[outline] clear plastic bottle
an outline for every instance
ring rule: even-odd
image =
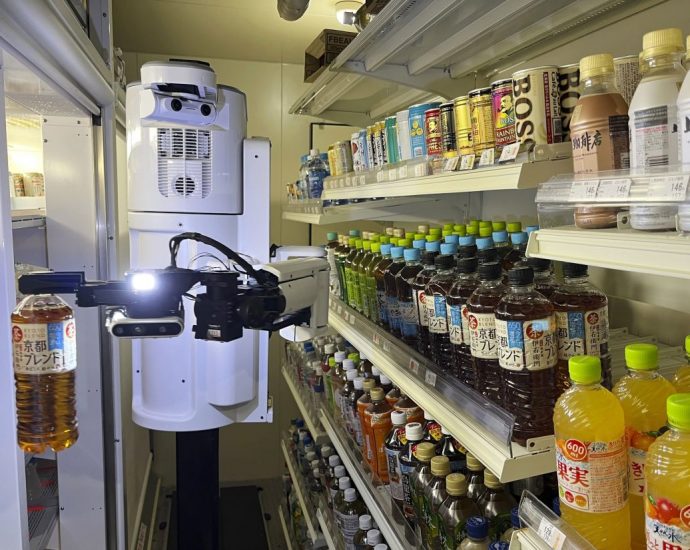
[[[625,359],[628,373],[617,382],[612,391],[623,407],[628,445],[628,471],[632,550],[646,550],[644,498],[645,478],[644,473],[647,451],[655,439],[666,430],[667,419],[666,412],[666,398],[676,391],[671,383],[658,373],[658,349],[654,344],[638,343],[625,346]]]
[[[388,321],[388,330],[393,334],[399,337],[401,336],[400,327],[400,313],[397,295],[396,276],[401,269],[405,266],[405,262],[403,258],[404,250],[405,249],[401,246],[391,248],[392,262],[386,269],[383,277],[387,307]]]
[[[455,281],[456,276],[454,255],[442,254],[434,258],[437,272],[427,285],[425,292],[425,300],[429,325],[430,346],[432,359],[443,371],[448,372],[452,370],[453,356],[448,327],[447,316],[446,297]]]
[[[355,276],[356,270],[354,266],[357,259],[363,250],[363,240],[358,238],[354,242],[354,246],[351,245],[351,249],[346,258],[344,264],[344,268],[347,291],[347,302],[350,307],[357,309],[357,305],[359,301],[359,289],[358,280]]]
[[[448,495],[439,508],[438,512],[439,526],[439,541],[441,550],[455,550],[465,537],[465,530],[466,524],[470,517],[479,516],[480,512],[476,503],[467,497],[467,481],[464,475],[459,473],[451,473],[446,478],[446,491]]]
[[[465,385],[474,388],[476,383],[475,376],[475,369],[470,348],[470,331],[468,320],[467,300],[480,284],[476,275],[478,267],[478,262],[476,258],[471,258],[463,258],[457,261],[457,270],[458,274],[455,282],[448,293],[446,300],[449,326],[449,335],[453,353],[453,374]]]
[[[430,444],[422,444],[423,432],[423,426],[419,423],[408,423],[405,427],[406,443],[399,456],[400,473],[403,490],[403,513],[406,519],[413,525],[416,521],[416,505],[414,489],[414,475],[419,459],[417,451],[421,444],[426,465],[429,466],[429,462],[433,456],[435,456],[434,446]]]
[[[510,517],[511,521],[511,525],[501,536],[501,541],[505,542],[510,543],[514,531],[521,529],[521,525],[519,515],[519,509],[516,505],[511,511],[511,515]]]
[[[407,422],[407,417],[403,411],[394,411],[391,415],[392,428],[385,440],[385,452],[387,457],[389,484],[389,489],[394,503],[402,510],[404,498],[403,489],[400,471],[399,457],[407,442],[405,431],[405,426]]]
[[[553,275],[551,261],[546,259],[538,258],[527,258],[527,265],[533,269],[534,273],[534,281],[535,289],[547,298],[550,298],[553,293],[557,288],[558,284]]]
[[[509,233],[505,230],[493,230],[491,237],[499,256],[499,260],[502,260],[512,249]]]
[[[517,264],[525,260],[525,253],[528,240],[527,233],[519,231],[517,232],[510,233],[510,237],[512,248],[500,261],[503,271],[508,271]]]
[[[320,199],[323,191],[324,180],[329,174],[328,168],[321,158],[318,149],[311,149],[307,165],[308,183],[308,188],[309,198],[314,199]]]
[[[498,345],[496,337],[495,308],[507,290],[502,281],[502,272],[500,264],[493,262],[480,265],[478,271],[480,283],[479,287],[472,293],[467,302],[468,316],[468,322],[470,329],[471,351],[476,371],[475,377],[477,390],[498,405],[503,404],[502,375],[498,357]]]
[[[474,516],[469,518],[466,524],[466,537],[461,543],[458,550],[488,550],[489,544],[489,523],[486,518],[479,516]]]
[[[489,536],[490,540],[498,540],[503,533],[510,527],[511,523],[510,517],[511,511],[517,504],[514,498],[493,473],[486,470],[484,477],[484,482],[486,490],[479,499],[477,503],[482,515],[489,520]]]
[[[568,360],[575,355],[590,355],[600,357],[604,376],[603,385],[608,389],[612,388],[611,360],[608,347],[609,332],[608,311],[608,300],[605,294],[588,281],[588,267],[580,264],[563,263],[564,281],[550,297],[555,309],[558,335],[558,361],[556,369],[556,386],[558,396],[570,386],[568,370]]]
[[[674,375],[673,382],[677,392],[681,393],[690,393],[690,334],[685,339],[685,354],[686,364],[679,367]]]
[[[354,365],[346,371],[346,381],[343,387],[340,398],[341,408],[341,414],[342,422],[350,436],[356,440],[355,429],[352,423],[351,404],[351,400],[355,393],[355,380],[358,376],[358,373]]]
[[[366,410],[371,403],[371,390],[376,387],[376,383],[374,379],[366,379],[363,383],[363,390],[364,392],[357,401],[357,411],[361,426],[362,440],[362,455],[370,464],[373,460],[373,449],[369,448],[367,436],[368,430],[368,420],[365,414]]]
[[[346,477],[346,470],[344,466],[339,464],[340,460],[338,457],[337,463],[333,468],[333,473],[328,483],[328,491],[327,495],[330,508],[335,511],[335,500],[340,488],[340,479]],[[334,460],[329,462],[335,463],[337,461]]]
[[[425,488],[433,478],[431,470],[431,461],[435,456],[435,450],[433,444],[427,443],[421,443],[417,445],[415,455],[416,461],[414,465],[414,470],[409,477],[412,500],[414,508],[414,523],[418,529],[418,535],[422,541],[426,541],[426,527],[424,515],[424,502]]]
[[[646,476],[647,480],[645,493],[647,548],[665,548],[687,550],[690,546],[690,393],[679,393],[668,397],[666,404],[670,430],[657,438],[647,453]]]
[[[333,498],[334,514],[339,527],[342,528],[342,524],[341,520],[340,509],[343,503],[344,499],[344,492],[348,489],[352,487],[352,483],[350,477],[345,474],[345,475],[339,477],[337,483],[337,488]]]
[[[381,388],[375,388],[370,391],[371,398],[371,402],[364,413],[366,420],[365,424],[368,430],[365,435],[367,439],[367,446],[371,451],[372,459],[370,463],[372,470],[380,481],[388,484],[387,458],[385,450],[385,446],[386,438],[392,427],[391,414],[393,410],[385,399],[385,394]]]
[[[428,323],[428,315],[426,305],[425,290],[428,283],[436,273],[436,269],[434,261],[439,252],[432,249],[441,247],[436,243],[431,243],[427,242],[426,250],[421,257],[421,261],[423,269],[419,272],[412,283],[414,294],[414,299],[417,311],[419,322],[419,332],[417,342],[417,351],[427,357],[431,357]]]
[[[431,472],[433,477],[424,488],[423,505],[426,547],[431,550],[438,550],[441,548],[440,536],[440,521],[439,513],[440,507],[448,495],[446,488],[446,478],[450,472],[450,466],[448,457],[442,456],[434,456],[431,461]]]
[[[15,380],[18,446],[25,452],[41,453],[48,448],[58,452],[73,446],[79,436],[76,408],[75,378],[77,361],[76,348],[76,330],[72,309],[60,298],[53,295],[44,294],[26,296],[11,314],[14,376]]]
[[[486,487],[484,483],[484,467],[479,460],[470,453],[466,453],[468,486],[468,497],[477,503],[486,490]]]
[[[341,530],[346,548],[353,548],[353,539],[359,528],[359,517],[367,512],[366,506],[358,494],[356,489],[351,487],[345,490],[343,494],[343,502],[339,509],[341,526]]]
[[[392,245],[388,244],[381,244],[381,255],[382,257],[373,269],[373,275],[375,280],[377,301],[379,314],[377,323],[387,329],[389,328],[389,322],[388,307],[385,289],[385,273],[387,269],[393,261],[391,254]]]
[[[364,395],[364,378],[357,376],[353,382],[353,389],[348,396],[347,405],[348,424],[352,427],[353,432],[353,436],[357,444],[361,447],[363,444],[363,435],[361,429],[362,424],[359,418],[357,405],[359,398]]]
[[[375,268],[382,259],[380,242],[372,242],[371,248],[372,257],[364,269],[364,285],[366,296],[367,310],[364,314],[373,322],[379,325],[379,307],[377,295],[376,282],[374,274]]]
[[[405,266],[398,272],[395,278],[397,293],[398,305],[400,313],[400,329],[402,340],[408,345],[412,347],[416,347],[419,333],[419,319],[417,303],[414,296],[415,292],[412,284],[414,280],[423,267],[420,261],[421,257],[420,249],[414,248],[404,250]]]
[[[495,323],[503,387],[503,407],[515,417],[512,440],[525,447],[527,439],[553,434],[552,418],[555,401],[555,367],[557,360],[557,347],[556,324],[553,306],[548,299],[534,289],[532,268],[526,266],[512,268],[508,273],[509,288],[495,307]]]
[[[562,518],[572,526],[598,550],[617,550],[630,547],[630,521],[628,499],[627,450],[623,409],[614,395],[600,384],[602,371],[599,357],[578,355],[569,359],[569,373],[573,385],[558,400],[554,413],[558,483]]]
[[[366,539],[366,543],[365,550],[374,550],[378,546],[383,543],[383,538],[381,532],[377,529],[372,529],[367,532]]]
[[[347,360],[349,368],[353,366],[353,362],[346,357],[346,352],[339,351],[335,353],[335,366],[330,375],[331,377],[331,383],[333,390],[333,396],[334,406],[332,412],[333,415],[336,420],[340,420],[342,409],[342,403],[341,398],[345,377],[345,370],[344,365]]]
[[[373,364],[364,353],[360,353],[360,362],[358,366],[358,372],[361,377],[366,378],[372,378],[372,370]]]
[[[439,455],[447,456],[449,458],[451,470],[452,473],[466,473],[466,449],[459,444],[446,428],[442,426],[441,429],[441,433],[442,437],[437,446],[436,450]]]

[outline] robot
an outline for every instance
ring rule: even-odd
[[[268,333],[277,331],[290,340],[301,341],[323,333],[327,329],[329,269],[326,259],[314,257],[270,263],[269,219],[270,143],[264,139],[246,139],[246,98],[240,90],[217,84],[215,74],[207,63],[182,60],[146,63],[141,69],[141,81],[128,85],[126,99],[130,257],[131,270],[122,281],[86,281],[83,272],[38,272],[20,277],[19,288],[23,294],[75,293],[77,307],[106,306],[106,327],[115,338],[132,338],[133,420],[145,428],[177,432],[178,548],[185,549],[214,550],[219,544],[218,428],[237,422],[270,422],[272,418],[268,388]]]

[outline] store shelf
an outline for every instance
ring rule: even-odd
[[[319,533],[314,524],[314,517],[312,516],[313,508],[308,500],[308,495],[305,494],[305,488],[302,484],[302,477],[298,474],[294,460],[289,451],[284,441],[281,441],[281,446],[288,469],[293,482],[293,488],[297,494],[298,500],[302,509],[303,513],[311,539],[314,543],[318,539]]]
[[[291,538],[291,532],[286,521],[285,514],[284,510],[282,505],[281,505],[278,512],[286,544],[288,550],[293,550]]]
[[[415,537],[411,530],[404,525],[405,521],[393,502],[386,487],[382,485],[375,485],[371,478],[371,474],[365,470],[362,464],[363,460],[358,450],[354,448],[354,444],[335,424],[334,420],[322,409],[320,414],[321,422],[347,471],[350,478],[367,507],[371,516],[376,522],[388,545],[391,550],[405,550],[416,547],[414,543]],[[399,523],[393,518],[398,518]]]
[[[457,439],[504,483],[554,471],[556,465],[553,436],[539,438],[528,441],[531,451],[514,443],[509,443],[513,420],[512,416],[489,402],[479,394],[439,373],[434,365],[385,331],[354,311],[332,295],[329,316],[329,325],[362,352],[404,392],[452,433]]]
[[[409,197],[416,196],[425,198],[431,196],[458,193],[534,188],[540,183],[561,172],[572,170],[572,160],[568,158],[553,160],[543,160],[531,162],[514,163],[485,167],[464,171],[447,172],[428,176],[400,179],[378,183],[372,183],[356,186],[324,190],[323,198],[329,200],[381,197]]]
[[[329,524],[321,509],[319,507],[316,511],[316,516],[328,548],[330,550],[336,550],[340,547],[336,543],[332,536],[331,532],[332,528]]]
[[[643,232],[630,229],[624,230],[613,229],[585,230],[570,226],[547,229],[541,229],[531,234],[527,249],[528,256],[571,262],[619,270],[690,279],[690,236],[673,233]]]
[[[326,435],[319,423],[318,413],[311,406],[307,404],[294,380],[284,365],[281,370],[283,376],[303,418],[311,434],[314,441],[320,442]]]
[[[14,210],[11,212],[12,222],[12,228],[15,229],[34,228],[45,227],[46,221],[45,210],[39,209],[35,209],[33,210]]]

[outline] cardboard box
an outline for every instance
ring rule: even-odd
[[[326,29],[309,45],[305,51],[305,63],[304,82],[314,82],[321,73],[347,46],[357,35],[357,33]]]

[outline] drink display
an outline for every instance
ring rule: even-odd
[[[388,267],[392,264],[393,260],[391,254],[392,245],[384,243],[381,247],[381,258],[372,270],[373,275],[376,287],[376,296],[378,307],[378,324],[389,329],[389,323],[388,306],[385,288],[385,274]]]
[[[558,87],[559,79],[557,66],[544,66],[518,71],[512,75],[513,85],[513,94],[516,124],[516,138],[521,143],[538,144],[562,143],[562,127],[560,109],[558,100],[559,94]]]
[[[404,250],[403,246],[398,246],[391,249],[392,262],[389,264],[384,273],[383,280],[385,292],[387,312],[388,328],[390,332],[397,336],[401,336],[400,313],[397,294],[396,275],[405,266],[405,262],[403,258]]]
[[[470,348],[475,367],[476,389],[496,404],[503,404],[502,374],[498,356],[498,347],[496,339],[495,308],[507,290],[502,281],[502,272],[500,264],[494,262],[480,265],[478,272],[480,283],[479,287],[472,293],[467,302],[468,318],[468,323],[470,330]]]
[[[375,244],[374,239],[378,240],[378,235],[370,235],[370,241],[363,241],[363,247],[364,253],[357,268],[358,285],[359,289],[361,311],[366,317],[371,318],[369,298],[369,286],[367,276],[367,269],[371,263],[378,256],[372,252],[372,245]]]
[[[530,267],[524,266],[511,269],[508,273],[509,289],[501,298],[495,308],[495,324],[499,363],[502,370],[504,408],[516,417],[512,435],[513,440],[524,446],[528,438],[553,434],[552,416],[555,399],[555,378],[554,373],[557,357],[556,321],[552,304],[534,288],[533,272]]]
[[[394,411],[391,415],[392,428],[387,437],[385,443],[385,452],[387,457],[389,484],[390,493],[392,498],[398,507],[402,509],[404,498],[399,462],[399,457],[407,442],[405,431],[405,426],[407,422],[407,418],[404,412],[400,411]]]
[[[446,489],[446,478],[450,473],[450,466],[448,457],[442,456],[436,456],[431,459],[431,468],[432,478],[424,489],[423,502],[423,517],[425,537],[427,548],[432,549],[440,549],[440,525],[439,510],[442,504],[448,496]]]
[[[484,482],[486,489],[477,502],[479,508],[481,513],[489,522],[489,536],[490,540],[498,540],[503,533],[511,526],[511,511],[517,504],[514,498],[500,482],[492,472],[486,470],[484,478]]]
[[[41,453],[48,449],[58,452],[68,448],[75,444],[79,436],[76,412],[76,398],[75,379],[77,360],[75,321],[72,310],[60,297],[45,294],[26,296],[11,314],[13,360],[17,422],[17,439],[19,447],[25,452]]]
[[[641,550],[646,549],[645,536],[645,513],[644,509],[645,467],[648,448],[664,430],[667,423],[666,408],[666,400],[675,390],[672,384],[658,373],[658,348],[652,344],[639,343],[626,346],[625,356],[628,373],[616,383],[612,391],[619,400],[623,408],[628,446],[628,470],[632,549]]]
[[[358,493],[356,489],[351,487],[343,490],[343,500],[342,504],[338,509],[340,521],[340,526],[346,548],[352,548],[354,536],[357,532],[359,528],[359,516],[366,514],[367,509]]]
[[[464,258],[457,261],[458,275],[446,298],[450,342],[452,346],[453,360],[453,373],[460,381],[470,387],[476,387],[475,369],[470,348],[471,338],[468,316],[467,301],[479,284],[476,274],[478,266],[477,258]]]
[[[455,279],[455,260],[453,256],[448,254],[443,254],[435,257],[436,274],[429,282],[425,290],[425,301],[427,308],[431,354],[433,361],[446,372],[451,369],[453,360],[452,349],[450,342],[447,318],[446,297]]]
[[[416,347],[419,329],[419,319],[417,302],[412,284],[417,275],[424,268],[420,261],[421,257],[420,250],[412,248],[404,251],[405,266],[398,272],[395,278],[397,293],[398,306],[400,313],[400,330],[403,342],[413,347]]]
[[[599,357],[577,355],[569,360],[569,372],[573,386],[558,399],[554,412],[558,482],[562,518],[599,550],[630,548],[630,522],[628,500],[627,459],[624,412],[616,397],[600,385],[602,371]]]
[[[467,495],[467,481],[464,475],[459,473],[451,473],[446,478],[446,491],[448,496],[442,503],[438,511],[439,535],[439,549],[444,550],[456,550],[464,537],[467,522],[469,518],[480,514],[478,506]]]
[[[386,439],[392,427],[391,415],[392,409],[385,399],[384,391],[380,388],[375,388],[370,391],[371,398],[371,402],[364,413],[366,419],[365,424],[367,430],[365,437],[371,458],[370,463],[372,470],[382,482],[387,483],[388,481],[387,458],[385,448]]]
[[[473,140],[472,125],[469,104],[469,97],[467,95],[458,97],[453,100],[454,106],[455,129],[457,149],[460,156],[474,153]]]
[[[677,392],[690,393],[690,336],[686,336],[685,341],[685,365],[680,366],[676,371],[673,378],[673,383]]]
[[[684,550],[690,549],[690,393],[679,393],[670,396],[666,403],[666,412],[670,429],[660,436],[651,445],[647,454],[645,503],[647,548],[677,548]]]
[[[569,387],[568,360],[575,355],[591,355],[601,358],[604,388],[612,388],[612,376],[610,358],[608,347],[609,330],[608,313],[608,301],[607,296],[588,281],[588,267],[580,264],[567,263],[563,264],[564,282],[550,297],[555,309],[558,340],[558,361],[556,369],[556,386],[558,396]]]

